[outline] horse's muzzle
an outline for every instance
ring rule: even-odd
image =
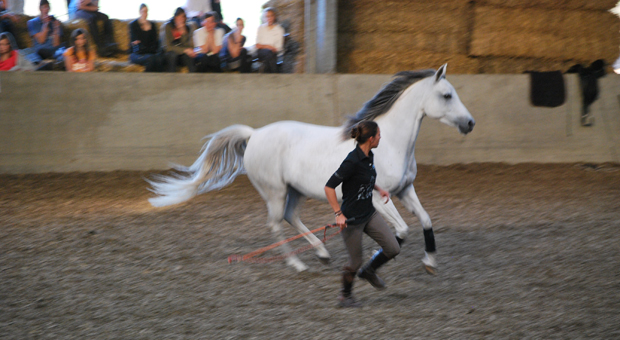
[[[460,133],[465,134],[467,134],[472,131],[476,123],[474,119],[470,118],[466,119],[465,119],[458,124],[458,126]]]

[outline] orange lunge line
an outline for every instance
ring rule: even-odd
[[[337,225],[333,224],[317,228],[308,232],[294,236],[265,247],[259,249],[242,256],[243,257],[239,257],[239,255],[233,255],[229,256],[228,261],[230,263],[234,261],[239,262],[247,260],[255,256],[272,249],[277,247],[283,244],[300,238],[313,233],[323,230],[326,232],[327,229],[337,227]],[[323,242],[325,242],[326,238],[325,232],[324,235]],[[312,249],[311,245],[308,249]]]

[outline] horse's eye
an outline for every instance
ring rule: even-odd
[[[446,99],[451,99],[452,97],[453,96],[449,93],[445,94],[442,96]]]

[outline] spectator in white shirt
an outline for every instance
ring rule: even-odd
[[[198,72],[222,72],[220,62],[219,53],[222,47],[223,38],[225,33],[223,29],[215,27],[217,23],[214,12],[210,12],[205,15],[203,22],[203,27],[193,32],[194,51],[197,55],[195,61]]]
[[[277,22],[277,16],[274,8],[266,8],[264,11],[267,21],[266,23],[259,26],[256,40],[257,56],[262,64],[258,72],[267,73],[277,73],[277,57],[283,53],[284,37],[285,31]]]

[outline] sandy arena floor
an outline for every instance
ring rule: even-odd
[[[355,293],[365,306],[360,309],[340,309],[335,306],[340,282],[339,269],[347,259],[339,236],[326,243],[333,259],[329,266],[320,265],[311,250],[299,256],[311,268],[300,275],[281,262],[270,264],[227,264],[229,254],[243,254],[275,242],[266,226],[266,206],[245,176],[223,190],[200,196],[182,205],[164,209],[150,208],[143,172],[0,175],[0,339],[453,339],[620,339],[620,165],[575,164],[541,165],[470,164],[445,167],[421,166],[415,188],[434,225],[438,245],[439,275],[431,277],[422,270],[423,241],[421,227],[414,216],[397,205],[412,229],[400,255],[379,272],[388,284],[388,290],[377,292],[365,282],[356,282]],[[328,203],[309,200],[305,205],[302,218],[310,229],[333,222]],[[376,244],[366,237],[365,252],[369,257]],[[294,248],[306,245],[305,240],[293,241]],[[287,237],[297,234],[286,225]]]

